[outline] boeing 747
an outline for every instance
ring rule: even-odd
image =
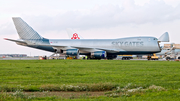
[[[86,55],[90,58],[94,58],[99,59],[104,58],[111,59],[116,58],[117,55],[121,55],[126,54],[126,55],[131,54],[135,55],[138,54],[150,54],[157,53],[161,51],[161,49],[159,45],[159,42],[169,42],[169,36],[167,32],[165,33],[158,39],[155,37],[129,37],[125,38],[109,39],[83,39],[79,40],[65,39],[49,39],[45,38],[40,35],[31,27],[19,17],[14,17],[12,18],[18,34],[20,38],[21,39],[17,40],[6,38],[4,39],[15,42],[19,45],[21,45],[29,47],[43,50],[55,53],[69,55],[71,56]]]

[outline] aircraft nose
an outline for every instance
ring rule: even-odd
[[[161,52],[161,48],[159,44],[158,42],[157,51]]]

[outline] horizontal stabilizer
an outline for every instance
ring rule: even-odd
[[[19,40],[10,39],[6,38],[3,39],[14,42],[16,42],[16,44],[20,45],[27,46],[27,43],[24,41],[19,39]]]
[[[22,40],[16,40],[12,39],[4,38],[4,40],[7,40],[15,42],[25,43],[27,43]]]
[[[157,40],[160,42],[169,42],[169,36],[168,32],[166,32]]]

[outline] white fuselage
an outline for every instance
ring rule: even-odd
[[[60,39],[49,39],[49,41],[50,45],[54,46],[58,46],[62,49],[67,49],[71,47],[71,48],[78,48],[79,50],[88,48],[90,49],[97,48],[95,49],[106,50],[113,50],[119,52],[123,51],[130,52],[153,52],[155,53],[160,52],[160,48],[158,43],[157,38],[153,37],[131,37],[127,38],[111,39],[84,39],[78,40],[64,39],[58,40]],[[70,46],[70,47],[66,47],[66,46]]]

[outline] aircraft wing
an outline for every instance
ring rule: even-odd
[[[117,52],[124,51],[126,50],[118,49],[113,49],[101,48],[87,47],[83,47],[82,45],[82,47],[70,46],[76,48],[82,50],[80,49],[85,49],[89,50],[90,49],[99,50],[106,51],[112,53]]]
[[[100,51],[106,51],[110,53],[118,52],[122,51],[126,51],[122,49],[114,49],[100,48],[89,47],[83,46],[69,46],[57,45],[43,44],[40,45],[45,46],[50,46],[54,48],[58,48],[57,49],[59,48],[64,49],[68,49],[75,48],[81,50],[87,50],[88,51],[89,49],[89,52]]]

